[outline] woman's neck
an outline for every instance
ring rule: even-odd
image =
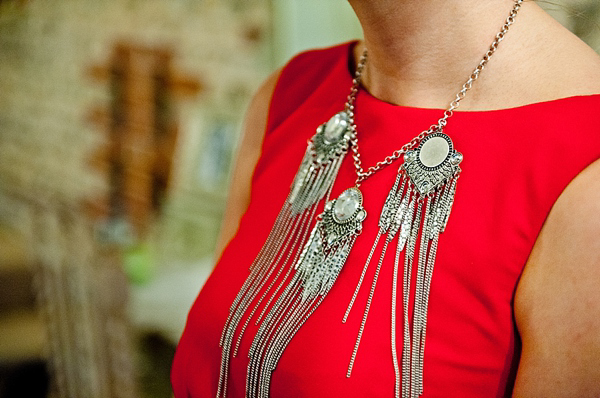
[[[514,4],[512,0],[366,0],[349,0],[358,16],[364,31],[365,44],[369,53],[369,59],[365,73],[363,83],[373,95],[389,103],[436,108],[445,108],[454,97],[480,60],[502,26]],[[511,56],[510,47],[519,40],[511,40],[519,18],[507,35],[492,63]],[[533,4],[525,4],[519,14],[528,12],[527,8],[539,8]],[[469,95],[475,94],[479,81]],[[361,52],[363,48],[357,48],[356,52]],[[486,69],[481,80],[485,79]]]

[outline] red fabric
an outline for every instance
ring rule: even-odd
[[[519,340],[513,317],[513,297],[517,282],[544,221],[556,199],[571,180],[600,155],[600,131],[596,118],[600,105],[600,95],[568,98],[498,111],[458,112],[450,119],[446,131],[464,157],[454,205],[447,229],[441,236],[431,289],[424,371],[424,397],[509,397],[519,359]],[[251,203],[236,234],[193,305],[173,365],[172,380],[176,398],[216,396],[220,357],[219,338],[231,303],[248,274],[248,268],[264,242],[286,196],[309,139],[317,126],[342,109],[352,81],[348,66],[351,43],[337,47],[305,53],[292,60],[283,71],[273,96],[263,151],[253,178]],[[340,323],[374,239],[380,210],[396,175],[397,163],[369,178],[361,187],[368,215],[362,233],[331,292],[290,343],[273,375],[270,397],[393,397],[394,377],[390,344],[390,316],[393,250],[389,251],[383,266],[351,379],[345,376],[375,267],[372,263],[348,323]],[[367,166],[379,161],[436,121],[442,111],[398,106],[384,103],[361,90],[356,101],[356,119],[363,162]],[[248,349],[257,328],[249,328],[242,342],[241,354],[231,361],[228,396],[241,398],[244,393]],[[332,198],[354,183],[355,175],[350,156],[345,159],[333,190]],[[402,316],[399,312],[398,347],[402,347]]]

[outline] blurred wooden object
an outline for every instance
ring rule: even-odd
[[[110,183],[110,191],[104,198],[96,198],[88,203],[90,217],[98,219],[125,219],[137,238],[142,238],[145,234],[152,215],[158,211],[169,186],[174,153],[178,130],[174,108],[174,101],[177,97],[196,95],[202,87],[197,80],[184,77],[176,72],[173,65],[173,53],[168,49],[147,48],[119,42],[108,65],[96,65],[89,68],[88,75],[99,82],[108,84],[111,89],[111,103],[105,108],[92,108],[87,119],[106,132],[107,141],[105,146],[98,149],[90,158],[90,164],[100,172],[105,174]]]
[[[18,232],[0,225],[0,363],[15,363],[40,360],[45,360],[45,340],[44,327],[35,304],[35,293],[33,283],[33,277],[34,273],[31,253],[28,253],[25,240]]]
[[[44,213],[35,219],[40,220],[40,257],[44,265],[42,271],[44,283],[41,298],[48,322],[53,354],[55,382],[59,396],[132,398],[138,396],[127,304],[129,292],[128,282],[123,269],[123,250],[125,246],[143,239],[155,214],[159,211],[169,185],[178,129],[174,109],[174,97],[199,93],[200,85],[196,80],[179,77],[174,70],[171,50],[146,48],[119,42],[106,66],[90,66],[88,75],[98,82],[110,87],[110,103],[103,107],[93,107],[86,118],[104,132],[105,144],[90,156],[89,164],[107,180],[108,192],[84,202],[84,214],[69,212]],[[52,254],[58,246],[62,252]]]
[[[172,51],[162,49],[154,49],[119,43],[107,65],[90,67],[89,74],[96,82],[109,85],[111,102],[104,107],[93,107],[86,118],[105,132],[105,144],[90,157],[89,164],[106,179],[108,188],[82,205],[41,193],[1,192],[27,208],[27,220],[29,235],[23,241],[11,232],[0,234],[0,358],[47,358],[51,377],[50,397],[99,398],[134,398],[139,396],[128,307],[129,284],[123,268],[124,246],[144,238],[154,215],[159,211],[169,185],[178,128],[175,113],[175,99],[200,92],[200,84],[195,80],[182,77],[174,71]]]

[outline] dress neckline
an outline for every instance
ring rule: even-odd
[[[466,110],[458,109],[454,112],[456,116],[460,114],[467,115],[498,114],[502,113],[527,111],[541,107],[556,107],[558,108],[573,104],[578,107],[582,101],[598,101],[598,105],[600,110],[600,93],[595,94],[586,94],[569,96],[526,104],[498,109],[474,110]],[[362,84],[357,95],[363,101],[371,106],[378,106],[390,112],[433,114],[431,113],[443,113],[445,109],[437,108],[429,108],[406,105],[397,105],[382,100],[373,95]],[[348,87],[351,87],[354,76],[354,68],[355,64],[354,55],[354,48],[359,43],[358,39],[347,43],[347,48],[345,62],[345,70],[344,81],[346,81]]]

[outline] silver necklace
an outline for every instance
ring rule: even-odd
[[[359,153],[357,128],[354,120],[355,103],[367,57],[366,49],[359,61],[345,109],[317,128],[316,134],[310,140],[285,202],[264,245],[251,265],[249,275],[232,303],[220,340],[222,351],[217,397],[226,397],[230,358],[238,355],[241,340],[251,321],[259,326],[248,353],[249,359],[246,382],[246,398],[268,398],[272,374],[284,350],[295,334],[321,303],[332,287],[342,269],[367,216],[360,187],[363,181],[400,158],[404,160],[381,211],[378,232],[342,322],[346,322],[361,288],[367,269],[382,237],[384,242],[347,372],[350,378],[364,330],[380,270],[389,244],[397,238],[393,275],[391,315],[391,350],[395,374],[395,397],[417,397],[423,394],[423,368],[429,295],[439,237],[446,227],[454,199],[462,155],[454,149],[453,141],[442,130],[495,52],[515,19],[523,0],[516,0],[507,20],[480,62],[437,122],[381,161],[364,170]],[[336,199],[330,200],[331,191],[341,164],[350,149],[357,177],[354,186],[343,191]],[[403,344],[400,364],[396,348],[396,309],[397,281],[402,251],[404,255],[403,281]],[[413,324],[409,325],[408,311],[414,264],[417,277],[414,292]],[[317,208],[324,201],[324,211],[317,216],[315,226],[311,227]]]

